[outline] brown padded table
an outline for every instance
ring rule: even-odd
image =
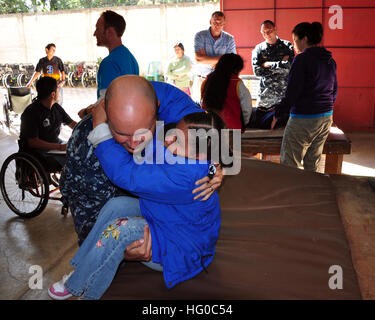
[[[361,299],[361,293],[356,273],[352,262],[350,249],[337,205],[335,192],[329,176],[304,171],[269,162],[243,158],[240,175],[226,177],[219,194],[222,211],[222,226],[214,260],[208,268],[208,273],[203,272],[194,278],[178,285],[169,291],[166,287],[161,273],[151,270],[137,262],[127,263],[118,273],[102,299],[154,299],[158,300],[171,299],[183,300],[232,299],[236,300],[247,299]],[[329,268],[334,265],[340,266],[343,271],[343,289],[330,289],[328,284],[330,279]]]

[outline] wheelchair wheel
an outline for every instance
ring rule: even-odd
[[[87,72],[84,72],[81,77],[81,81],[82,85],[84,88],[88,87],[90,83],[89,84],[89,80]]]
[[[4,74],[2,79],[3,87],[8,88],[10,87],[11,79],[11,74],[7,73],[5,74]]]
[[[27,84],[29,80],[26,74],[22,73],[18,75],[17,80],[17,85],[20,87],[25,87]]]
[[[74,87],[78,87],[81,83],[81,77],[73,74],[71,80],[72,86]]]
[[[68,83],[70,87],[73,87],[72,79],[73,75],[73,72],[69,72],[68,75]]]
[[[31,218],[40,214],[46,208],[49,198],[49,181],[47,175],[38,160],[34,157],[28,154],[21,152],[10,155],[5,161],[0,172],[0,184],[2,196],[10,209],[18,215],[24,218]]]

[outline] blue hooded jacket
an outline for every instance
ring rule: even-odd
[[[306,49],[294,58],[288,78],[288,86],[284,97],[281,102],[275,105],[275,117],[279,118],[280,114],[290,112],[291,116],[308,118],[332,114],[334,104],[337,94],[337,86],[336,63],[332,57],[332,54],[323,47],[311,47]]]
[[[146,146],[146,159],[148,154],[154,159],[155,154],[152,149],[156,149],[156,158],[160,158],[160,153],[164,160],[162,164],[156,164],[151,161],[143,161],[142,165],[135,162],[132,155],[112,138],[101,143],[95,148],[95,153],[105,173],[112,183],[131,192],[139,197],[141,211],[150,228],[152,243],[152,261],[163,265],[163,273],[166,286],[170,288],[183,281],[190,279],[204,270],[212,262],[215,250],[215,246],[219,236],[221,213],[217,191],[206,201],[193,200],[192,190],[196,187],[195,182],[208,174],[209,165],[207,161],[188,160],[170,153],[168,149],[164,148],[163,142],[156,139],[158,132],[154,136],[153,143]],[[152,150],[148,152],[147,148]]]

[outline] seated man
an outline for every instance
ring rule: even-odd
[[[59,92],[57,82],[54,78],[48,77],[43,77],[36,83],[37,95],[37,99],[27,107],[21,116],[21,128],[19,144],[20,151],[26,151],[34,154],[39,159],[46,159],[47,163],[48,169],[57,171],[63,167],[65,163],[65,155],[57,154],[48,154],[48,150],[53,150],[66,151],[66,145],[59,138],[62,123],[73,129],[76,124],[57,102],[59,98]]]

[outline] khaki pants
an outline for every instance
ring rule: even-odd
[[[332,116],[324,116],[326,117],[312,118],[298,118],[290,117],[285,129],[281,149],[281,163],[294,167],[298,167],[302,166],[302,160],[303,162],[303,166],[305,170],[318,172],[318,170],[324,145],[329,133],[332,122]]]

